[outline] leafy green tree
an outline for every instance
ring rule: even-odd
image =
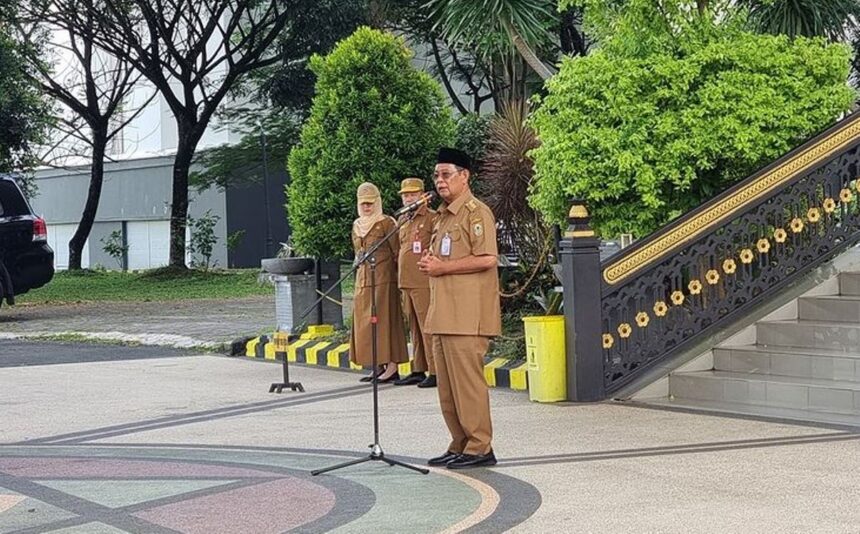
[[[409,37],[410,41],[425,43],[432,73],[440,80],[458,111],[463,115],[473,112],[483,113],[483,103],[491,100],[497,109],[507,102],[522,100],[542,88],[544,79],[537,72],[548,78],[560,54],[585,55],[590,44],[582,32],[582,9],[576,5],[558,12],[555,0],[494,0],[486,2],[451,0],[374,0],[375,12],[384,26]],[[533,67],[525,62],[527,56]]]
[[[292,182],[288,189],[288,210],[294,246],[302,253],[328,258],[351,255],[350,233],[351,223],[356,216],[355,190],[361,182],[370,181],[378,186],[388,207],[392,208],[400,204],[397,193],[400,179],[407,175],[428,176],[431,172],[438,147],[454,140],[455,124],[439,87],[430,76],[413,68],[411,64],[412,53],[401,39],[383,32],[364,27],[342,42],[327,56],[313,56],[310,66],[317,76],[316,91],[310,116],[302,131],[300,144],[291,151],[288,162]]]
[[[251,105],[225,109],[222,115],[243,136],[239,143],[211,148],[198,154],[195,162],[200,164],[201,170],[191,173],[190,185],[200,190],[212,185],[224,187],[230,184],[262,181],[263,169],[261,158],[261,129],[265,131],[270,174],[274,175],[283,170],[290,150],[298,140],[301,123],[309,112],[314,88],[314,73],[307,67],[311,55],[328,53],[337,42],[351,34],[369,19],[368,0],[293,0],[290,10],[292,20],[277,39],[278,62],[254,71],[232,89],[232,93]]]
[[[587,200],[597,228],[606,237],[629,231],[641,237],[706,200],[781,155],[849,110],[855,94],[846,83],[850,57],[847,47],[813,39],[751,34],[739,28],[739,23],[716,14],[698,14],[691,1],[663,2],[659,11],[650,0],[632,0],[592,22],[601,38],[600,49],[586,57],[566,60],[532,119],[542,143],[532,154],[536,168],[536,183],[530,200],[549,220],[563,222],[571,196]],[[601,31],[601,27],[615,29],[615,33]]]
[[[558,15],[552,2],[541,0],[487,0],[480,2],[472,0],[430,0],[427,5],[432,10],[432,16],[443,35],[455,42],[466,42],[484,39],[498,39],[499,35],[508,37],[500,45],[513,46],[533,70],[545,81],[553,75],[553,70],[541,60],[536,49],[546,44],[550,37],[549,29],[556,21]]]
[[[43,139],[45,131],[50,122],[49,107],[36,86],[31,83],[27,75],[29,68],[21,53],[19,46],[7,33],[4,27],[0,25],[0,103],[0,172],[7,172],[25,170],[34,163],[33,146]]]

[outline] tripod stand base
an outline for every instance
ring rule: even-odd
[[[269,393],[281,393],[285,389],[289,389],[293,391],[303,392],[305,391],[302,384],[298,382],[288,382],[284,383],[272,383],[269,389]]]
[[[325,468],[311,471],[312,476],[316,476],[324,473],[343,468],[371,461],[381,461],[391,466],[398,466],[412,470],[422,474],[429,474],[429,470],[424,468],[413,466],[406,463],[391,459],[385,456],[380,445],[377,443],[369,446],[372,452],[366,457],[346,462]]]

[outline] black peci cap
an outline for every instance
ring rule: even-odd
[[[462,151],[452,148],[443,147],[438,150],[437,163],[449,163],[471,171],[471,159],[469,155]]]

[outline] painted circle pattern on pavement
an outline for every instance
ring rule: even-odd
[[[164,445],[10,445],[0,447],[0,532],[117,533],[121,532],[192,533],[363,532],[421,532],[502,531],[528,518],[540,505],[540,495],[533,486],[489,469],[458,473],[435,469],[427,476],[373,461],[313,478],[308,471],[356,458],[353,454],[333,451]]]

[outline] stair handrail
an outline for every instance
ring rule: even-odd
[[[599,257],[599,243],[591,227],[587,208],[582,201],[572,200],[568,228],[560,246],[567,315],[568,398],[584,401],[605,399],[655,366],[682,352],[731,322],[825,261],[860,241],[860,114],[854,114],[840,121],[737,184],[601,263]]]

